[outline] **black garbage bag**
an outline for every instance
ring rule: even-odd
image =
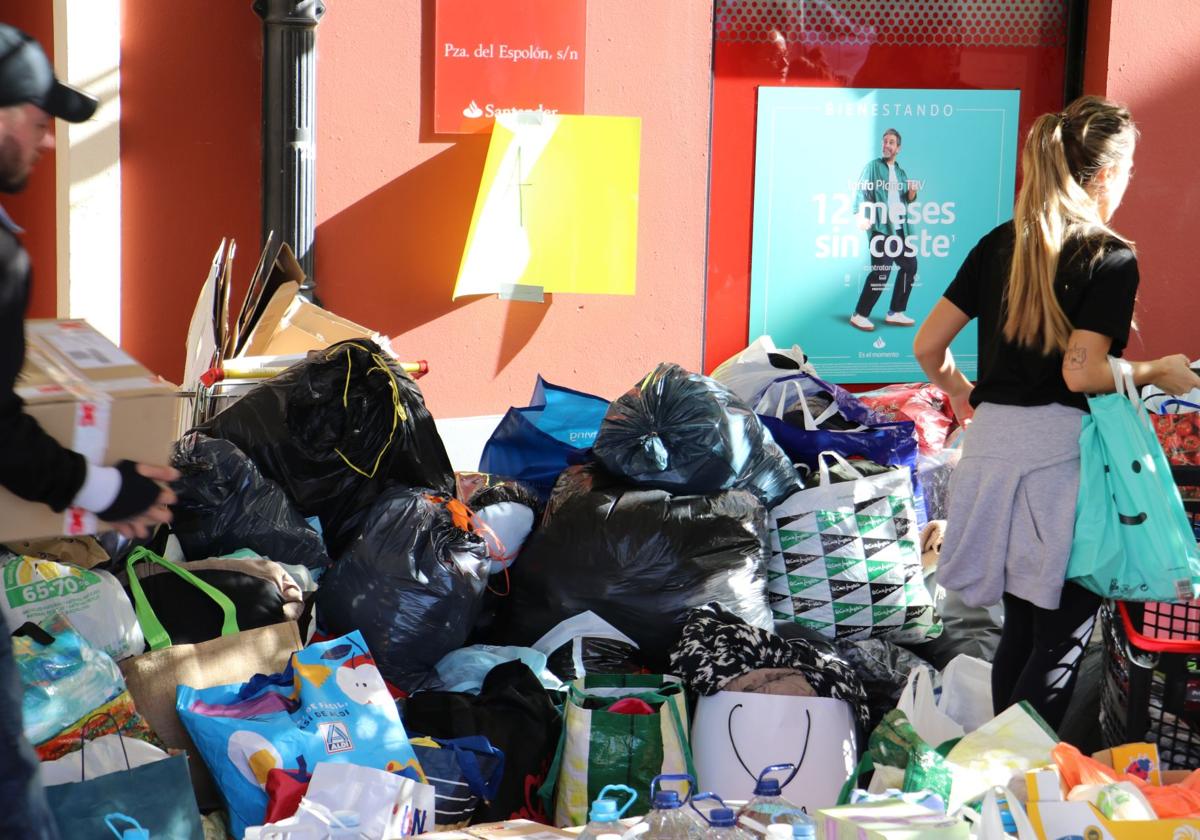
[[[478,694],[438,691],[423,691],[403,700],[402,714],[405,729],[411,736],[424,735],[439,738],[453,738],[481,735],[504,754],[506,766],[494,800],[481,803],[471,819],[475,823],[521,818],[548,824],[550,820],[537,793],[549,771],[562,731],[562,717],[536,675],[521,660],[500,664],[489,671]]]
[[[528,646],[565,619],[590,609],[639,645],[638,659],[651,669],[665,674],[666,653],[678,638],[688,609],[715,601],[755,626],[771,628],[772,620],[766,593],[767,560],[770,552],[766,508],[750,493],[734,489],[710,495],[674,496],[662,490],[634,487],[594,465],[569,467],[560,476],[540,527],[532,533],[512,571],[512,594],[506,599],[502,625],[508,642]]]
[[[562,645],[547,657],[547,669],[565,683],[590,674],[627,674],[640,672],[643,667],[636,647],[618,639],[584,636]],[[582,671],[577,668],[577,662],[583,666]]]
[[[480,537],[464,529],[466,521],[455,522],[454,503],[428,489],[395,486],[384,491],[369,510],[364,529],[321,580],[317,595],[317,617],[323,632],[337,636],[359,629],[385,679],[408,692],[421,687],[443,655],[462,646],[474,623],[485,590],[489,561],[486,545]]]
[[[635,387],[611,403],[594,444],[594,455],[607,469],[642,486],[659,488],[679,494],[708,494],[729,489],[749,490],[770,508],[798,489],[801,483],[793,465],[749,407],[717,380],[688,371],[676,364],[662,363]]]
[[[417,384],[372,341],[356,339],[310,353],[308,358],[260,385],[197,429],[207,435],[232,441],[255,462],[264,475],[280,483],[304,516],[318,516],[334,556],[356,533],[345,525],[355,512],[368,507],[388,482],[432,488],[442,495],[453,496],[455,485],[449,459]]]
[[[173,507],[173,526],[186,558],[196,560],[222,555],[246,548],[277,562],[304,566],[314,570],[329,566],[331,561],[321,537],[296,510],[281,487],[263,476],[253,462],[231,442],[193,432],[185,435],[176,445],[171,464],[181,472],[181,478],[173,485],[179,501]]]

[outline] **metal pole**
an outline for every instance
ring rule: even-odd
[[[254,0],[253,9],[263,20],[264,50],[263,57],[262,234],[264,242],[270,230],[292,247],[306,277],[300,293],[309,299],[315,299],[313,246],[315,218],[316,27],[326,10],[322,0]]]

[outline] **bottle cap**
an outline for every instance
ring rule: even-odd
[[[678,791],[670,790],[657,790],[654,795],[653,806],[656,809],[671,809],[680,808],[682,805]]]
[[[777,779],[768,777],[759,779],[756,784],[753,793],[756,796],[781,796],[781,786]]]
[[[711,825],[715,827],[732,827],[736,825],[736,816],[734,810],[727,808],[716,808],[708,812],[708,820]]]
[[[792,823],[793,840],[808,840],[816,837],[816,826],[809,818],[805,821]]]
[[[593,802],[589,819],[593,822],[611,822],[616,821],[619,817],[618,804],[615,799],[599,798]]]

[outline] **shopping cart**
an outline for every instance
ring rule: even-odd
[[[1101,688],[1100,725],[1107,744],[1148,741],[1157,744],[1163,769],[1189,769],[1200,766],[1200,600],[1183,603],[1147,603],[1119,602],[1107,603],[1101,613],[1107,665]],[[1175,466],[1171,470],[1183,496],[1185,508],[1200,538],[1200,466]]]
[[[261,382],[283,372],[293,363],[303,360],[303,355],[290,356],[258,357],[246,359],[230,359],[202,374],[195,390],[180,393],[191,401],[190,410],[182,411],[180,437],[190,429],[214,417]],[[428,361],[420,360],[413,362],[400,362],[401,368],[414,379],[419,379],[429,371]]]

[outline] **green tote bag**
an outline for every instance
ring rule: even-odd
[[[1117,386],[1116,393],[1087,398],[1091,414],[1084,417],[1080,436],[1081,468],[1072,548],[1066,578],[1106,598],[1130,601],[1185,601],[1200,596],[1200,553],[1168,463],[1132,379],[1132,368],[1126,361],[1109,358]]]

